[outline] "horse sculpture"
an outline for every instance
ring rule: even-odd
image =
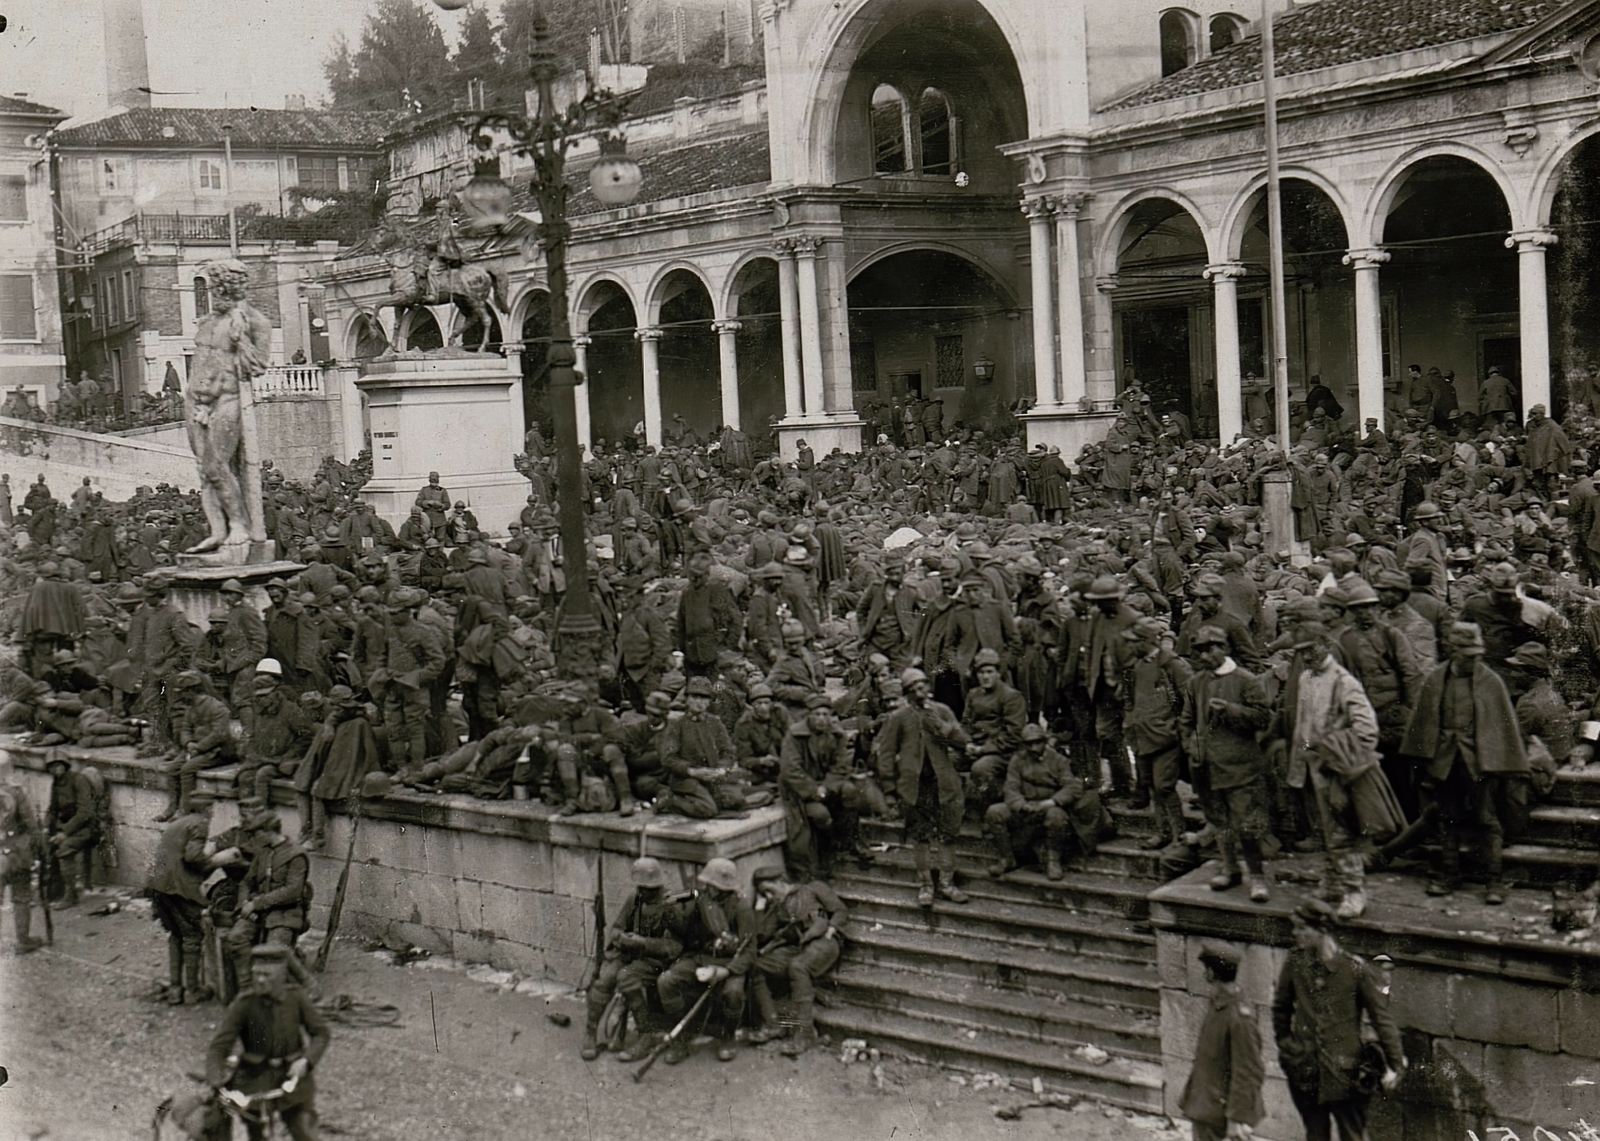
[[[476,351],[485,352],[491,332],[491,299],[501,312],[507,311],[507,281],[504,274],[471,265],[451,265],[413,237],[391,230],[391,241],[379,251],[390,268],[390,296],[384,301],[396,308],[396,329],[401,327],[404,311],[413,305],[452,302],[468,321],[475,318],[480,324],[482,335]],[[447,346],[461,343],[459,336],[453,332],[448,335]],[[397,342],[395,349],[403,352],[407,345]]]

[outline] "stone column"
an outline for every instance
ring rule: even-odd
[[[738,320],[721,320],[713,323],[712,328],[719,338],[721,413],[721,423],[736,430],[741,429],[736,336],[743,326]]]
[[[780,329],[785,401],[785,418],[797,417],[803,414],[802,380],[799,347],[799,303],[793,240],[783,239],[774,243],[778,253],[780,301]]]
[[[574,368],[578,381],[574,388],[576,412],[577,440],[586,450],[592,446],[591,427],[591,414],[587,376],[587,350],[592,343],[592,338],[584,333],[573,337],[573,343],[575,359]]]
[[[1097,401],[1111,401],[1117,396],[1119,378],[1116,362],[1116,336],[1113,298],[1120,284],[1117,274],[1102,274],[1095,278],[1095,292],[1091,299],[1093,322],[1093,334],[1096,339],[1096,391],[1090,393],[1090,399]]]
[[[1557,242],[1558,236],[1551,231],[1533,230],[1513,233],[1506,240],[1506,248],[1514,248],[1518,252],[1522,412],[1524,419],[1532,405],[1541,404],[1550,412],[1551,394],[1548,299],[1546,279],[1546,249]]]
[[[1207,266],[1202,275],[1212,282],[1214,290],[1214,308],[1216,376],[1218,408],[1219,441],[1225,445],[1233,442],[1243,429],[1243,402],[1237,302],[1237,282],[1247,271],[1243,263],[1229,262]]]
[[[820,240],[810,237],[795,238],[794,246],[797,259],[802,373],[805,412],[808,417],[821,416],[825,410],[821,319],[817,277],[816,254]]]
[[[664,334],[661,328],[648,327],[635,330],[634,337],[641,343],[645,435],[646,442],[658,446],[663,443],[658,344]]]
[[[1076,410],[1087,393],[1087,388],[1078,228],[1079,215],[1087,195],[1070,195],[1059,200],[1056,207],[1056,230],[1060,357],[1060,383],[1061,403]]]
[[[1035,399],[1040,407],[1058,406],[1063,402],[1056,369],[1052,264],[1051,259],[1050,217],[1053,207],[1048,199],[1033,198],[1022,201],[1021,209],[1029,219],[1032,295],[1032,312],[1035,367]]]
[[[1390,259],[1390,254],[1381,248],[1351,249],[1342,259],[1354,272],[1355,324],[1357,364],[1359,431],[1364,432],[1366,419],[1376,419],[1380,427],[1385,425],[1382,316],[1379,268]]]

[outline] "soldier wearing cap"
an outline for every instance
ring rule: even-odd
[[[254,854],[240,886],[236,920],[223,936],[223,946],[232,958],[237,980],[251,977],[249,958],[251,948],[265,941],[290,950],[298,934],[305,930],[309,879],[309,858],[303,848],[284,834],[281,818],[274,812],[264,809],[251,821],[255,837]]]
[[[710,577],[713,561],[709,552],[700,550],[687,558],[688,583],[681,595],[676,617],[675,644],[684,655],[685,668],[688,673],[714,677],[719,653],[725,649],[737,649],[743,629],[743,616],[726,584]]]
[[[781,701],[793,720],[803,716],[812,695],[822,692],[826,684],[826,671],[821,659],[810,646],[805,628],[799,621],[789,619],[782,623],[783,648],[765,679],[776,700]]]
[[[753,587],[745,617],[745,638],[748,652],[754,660],[764,667],[775,661],[781,655],[783,646],[782,631],[783,621],[780,611],[781,598],[778,593],[784,578],[783,568],[775,561],[756,567],[750,574]]]
[[[861,617],[860,636],[864,646],[883,655],[896,665],[908,658],[911,635],[916,631],[918,620],[916,591],[904,589],[905,561],[899,554],[891,553],[885,557],[882,578],[871,583],[857,604],[857,612]]]
[[[824,693],[811,695],[805,715],[792,721],[781,746],[778,775],[779,792],[786,809],[787,825],[785,847],[786,864],[800,877],[810,877],[819,867],[828,868],[837,854],[850,853],[861,859],[869,859],[859,834],[859,819],[869,806],[864,782],[853,775],[853,753]]]
[[[1134,782],[1123,743],[1122,725],[1125,696],[1122,692],[1119,660],[1122,633],[1138,619],[1139,614],[1124,602],[1128,590],[1112,575],[1102,575],[1094,579],[1082,593],[1083,604],[1066,625],[1061,649],[1066,702],[1074,721],[1079,750],[1074,759],[1076,771],[1090,784],[1099,785],[1102,762],[1109,764],[1113,798],[1132,798]]]
[[[297,691],[312,684],[317,667],[317,636],[313,620],[301,603],[291,597],[290,586],[286,580],[276,577],[269,580],[265,588],[270,602],[262,617],[266,632],[266,655],[282,663],[284,681]]]
[[[1015,848],[1033,846],[1042,831],[1047,878],[1061,880],[1068,841],[1074,834],[1085,852],[1114,832],[1096,789],[1087,787],[1082,779],[1074,775],[1066,758],[1050,747],[1045,729],[1036,723],[1028,723],[1021,732],[1019,746],[1008,761],[1002,802],[987,807],[983,825],[999,856],[988,872],[997,879],[1017,866]]]
[[[626,774],[629,795],[619,797],[619,810],[624,816],[636,813],[639,802],[649,803],[668,791],[667,773],[662,764],[660,753],[660,735],[666,727],[671,710],[671,698],[663,692],[653,690],[644,699],[642,712],[631,712],[624,715],[610,732],[602,748],[602,758],[609,772],[614,774],[620,764]]]
[[[1125,704],[1124,739],[1134,751],[1137,781],[1135,803],[1153,802],[1157,833],[1143,844],[1152,849],[1180,842],[1186,828],[1177,786],[1185,766],[1178,726],[1183,699],[1194,673],[1187,661],[1176,654],[1170,628],[1156,617],[1143,617],[1123,632],[1124,650],[1121,657],[1123,677],[1122,690]]]
[[[1385,571],[1378,574],[1373,583],[1379,598],[1378,616],[1380,620],[1397,630],[1405,641],[1421,674],[1425,674],[1437,664],[1438,652],[1437,631],[1433,623],[1427,620],[1410,605],[1411,582],[1409,575],[1402,571]]]
[[[956,711],[962,706],[968,672],[979,646],[977,626],[972,609],[958,595],[961,585],[962,564],[952,556],[942,560],[939,566],[938,579],[941,593],[925,605],[910,644],[911,660],[921,664],[941,702]]]
[[[169,802],[161,815],[155,817],[156,823],[166,823],[177,816],[196,786],[198,775],[201,771],[231,763],[238,759],[238,743],[234,736],[230,713],[226,705],[211,692],[207,679],[195,670],[183,670],[173,679],[174,705],[179,712],[177,740],[181,752],[161,764],[161,769],[168,779]]]
[[[447,524],[447,514],[451,508],[452,502],[448,491],[440,485],[440,477],[438,472],[429,472],[428,483],[418,493],[414,501],[414,507],[424,512],[434,537],[444,541]]]
[[[1499,562],[1490,567],[1487,576],[1489,589],[1466,599],[1461,611],[1461,621],[1476,624],[1481,632],[1485,650],[1484,661],[1506,681],[1504,663],[1525,642],[1541,640],[1540,632],[1524,617],[1524,601],[1519,594],[1519,576],[1516,567],[1508,562]]]
[[[1360,683],[1378,721],[1378,746],[1387,778],[1408,817],[1416,815],[1417,805],[1409,763],[1402,760],[1397,750],[1420,688],[1423,673],[1405,636],[1380,618],[1380,600],[1375,590],[1359,578],[1347,589],[1345,607],[1351,619],[1337,634],[1344,664]]]
[[[141,673],[140,696],[135,709],[152,717],[155,738],[164,742],[173,740],[173,678],[184,666],[198,640],[198,631],[170,599],[170,581],[156,573],[146,576],[143,586],[144,604],[131,620],[128,647],[130,663]]]
[[[1443,513],[1435,502],[1421,502],[1411,512],[1408,521],[1412,532],[1397,550],[1397,555],[1408,571],[1413,563],[1427,567],[1429,574],[1427,586],[1430,593],[1443,602],[1448,596],[1448,580],[1445,555],[1448,545],[1447,539],[1437,528],[1443,519]]]
[[[201,883],[219,864],[213,858],[217,853],[209,838],[212,798],[208,793],[192,793],[188,810],[164,828],[143,893],[151,899],[153,914],[168,936],[169,980],[166,995],[169,1004],[204,1002],[213,996],[211,988],[201,986],[203,919],[206,897]]]
[[[1417,765],[1424,809],[1422,820],[1437,819],[1441,849],[1440,864],[1427,889],[1431,895],[1448,895],[1460,884],[1462,834],[1471,834],[1481,845],[1489,879],[1485,902],[1502,904],[1508,889],[1503,879],[1503,817],[1509,797],[1515,796],[1530,770],[1519,723],[1503,680],[1485,663],[1485,641],[1477,625],[1462,622],[1450,627],[1447,643],[1451,657],[1426,677],[1399,751]]]
[[[1175,652],[1188,659],[1192,667],[1201,668],[1194,647],[1194,635],[1203,626],[1212,626],[1221,629],[1227,637],[1230,656],[1247,670],[1259,671],[1261,664],[1258,649],[1246,623],[1235,614],[1223,608],[1222,594],[1227,585],[1221,575],[1201,574],[1188,588],[1194,603],[1179,630]]]
[[[1194,1124],[1194,1141],[1220,1141],[1246,1137],[1265,1115],[1262,1091],[1265,1074],[1255,1010],[1237,980],[1242,953],[1230,945],[1208,942],[1203,944],[1198,958],[1213,989],[1195,1047],[1194,1064],[1179,1101],[1180,1112]]]
[[[958,837],[965,805],[962,783],[951,756],[952,749],[963,749],[971,741],[950,707],[933,699],[928,675],[914,666],[900,675],[905,701],[888,715],[875,743],[878,777],[891,807],[897,802],[904,806],[907,840],[912,844],[919,882],[918,903],[931,908],[936,895],[955,903],[966,903],[969,897],[955,884],[953,842]]]
[[[750,989],[762,1025],[750,1034],[750,1040],[759,1044],[789,1033],[789,1040],[781,1049],[786,1056],[799,1056],[817,1042],[814,1018],[815,982],[838,962],[849,912],[837,893],[826,883],[818,880],[807,883],[793,883],[782,867],[768,866],[758,869],[751,878],[758,897],[757,920],[759,951],[750,974]],[[792,1032],[780,1022],[767,979],[787,979],[794,1008]]]
[[[714,817],[718,810],[718,800],[704,781],[711,779],[713,771],[729,768],[733,758],[732,740],[723,722],[709,713],[713,687],[708,677],[689,677],[686,687],[686,713],[682,717],[669,719],[660,736],[659,749],[662,766],[669,775],[668,796],[658,804],[658,810],[703,819]]]
[[[750,686],[747,695],[748,704],[735,724],[731,733],[736,763],[746,770],[770,775],[776,771],[780,751],[791,722],[787,709],[775,701],[772,689],[762,681]]]
[[[1372,1090],[1363,1089],[1357,1077],[1361,1068],[1363,1015],[1376,1028],[1383,1069],[1379,1084],[1386,1093],[1396,1089],[1406,1067],[1399,1031],[1389,1008],[1389,997],[1377,972],[1361,958],[1343,950],[1335,935],[1337,916],[1323,900],[1307,898],[1292,912],[1294,945],[1284,963],[1275,988],[1272,1015],[1280,1065],[1288,1080],[1290,1094],[1311,1141],[1328,1141],[1332,1123],[1337,1123],[1341,1141],[1367,1141],[1366,1116]]]
[[[1029,713],[1025,700],[1015,688],[1001,680],[1001,656],[996,650],[984,646],[974,657],[976,685],[967,691],[961,721],[973,741],[965,748],[971,767],[966,793],[967,801],[981,810],[998,801],[1007,763],[1019,744]]]
[[[45,766],[52,779],[44,826],[47,841],[56,856],[63,888],[62,898],[53,906],[69,909],[78,903],[80,890],[85,890],[90,872],[89,855],[98,842],[100,833],[95,789],[84,774],[74,770],[69,758],[61,749],[50,749]]]
[[[1256,737],[1271,719],[1268,704],[1260,679],[1243,668],[1228,654],[1228,635],[1217,626],[1204,625],[1193,636],[1199,665],[1187,689],[1180,719],[1184,743],[1208,821],[1217,827],[1222,859],[1220,871],[1210,880],[1213,890],[1225,891],[1247,878],[1252,901],[1263,902],[1269,897],[1260,842],[1268,829],[1265,761]]]
[[[292,776],[309,743],[315,726],[298,696],[282,685],[281,666],[273,659],[262,659],[255,667],[251,684],[250,729],[245,738],[244,755],[236,781],[242,795],[252,791],[266,800],[272,779]]]
[[[619,608],[619,621],[615,644],[615,669],[624,697],[635,710],[642,711],[648,694],[658,688],[661,675],[670,661],[671,643],[665,622],[637,588],[631,586],[626,590],[627,604]]]
[[[719,1060],[731,1061],[737,1056],[732,1033],[742,1024],[746,1002],[746,978],[755,960],[757,928],[754,911],[741,894],[739,872],[731,860],[719,856],[707,862],[698,875],[700,889],[686,907],[682,940],[684,951],[676,961],[658,977],[657,984],[663,1012],[675,1023],[687,1005],[685,990],[694,980],[705,986],[721,986],[719,1009],[724,1016],[726,1035],[717,1052]],[[667,1064],[677,1064],[689,1055],[688,1036],[678,1036],[661,1059]]]
[[[397,765],[419,765],[427,758],[428,723],[432,713],[430,689],[449,661],[444,640],[433,627],[416,620],[417,610],[427,599],[426,593],[414,587],[402,587],[391,593],[387,610],[384,664],[368,680],[368,688],[375,698],[381,698],[391,758]]]
[[[25,792],[16,778],[9,753],[0,750],[0,896],[9,886],[18,955],[30,953],[42,947],[42,941],[31,935],[34,872],[42,851],[43,837],[39,835],[37,819]]]
[[[667,893],[668,876],[657,859],[642,856],[631,865],[630,876],[634,887],[606,932],[603,964],[587,991],[587,1018],[580,1054],[587,1061],[598,1056],[597,1030],[613,995],[620,993],[641,1034],[630,1058],[647,1054],[653,1043],[646,1029],[648,1020],[648,992],[661,974],[682,955],[689,897]]]
[[[1507,663],[1515,673],[1521,693],[1516,699],[1516,711],[1524,740],[1530,743],[1536,736],[1541,740],[1555,765],[1564,765],[1571,755],[1575,740],[1575,724],[1572,711],[1556,690],[1551,681],[1552,665],[1549,649],[1541,642],[1529,642],[1518,647]],[[1541,793],[1547,793],[1549,788],[1540,788]]]
[[[287,946],[257,946],[249,956],[248,976],[254,984],[239,994],[229,1006],[208,1046],[205,1077],[212,1089],[233,1089],[249,1095],[284,1088],[293,1077],[293,1089],[269,1103],[294,1141],[313,1141],[317,1137],[313,1071],[325,1052],[330,1040],[328,1026],[313,1002],[288,980],[288,960],[292,953]],[[265,1135],[263,1126],[249,1124],[248,1131],[252,1141]],[[237,1046],[238,1064],[229,1070],[229,1057],[234,1055]]]

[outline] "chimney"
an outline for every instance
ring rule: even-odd
[[[108,102],[112,106],[151,107],[149,66],[141,0],[102,0]]]
[[[287,94],[285,97],[285,109],[289,111],[306,111],[306,96],[303,94]]]

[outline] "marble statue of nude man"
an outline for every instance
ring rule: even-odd
[[[190,554],[211,551],[225,544],[248,544],[250,537],[240,383],[265,371],[270,347],[271,327],[267,318],[244,299],[250,273],[241,261],[231,258],[212,261],[203,267],[210,284],[213,312],[200,319],[195,336],[195,351],[189,392],[187,434],[199,471],[203,509],[211,530],[208,537],[190,549]]]

